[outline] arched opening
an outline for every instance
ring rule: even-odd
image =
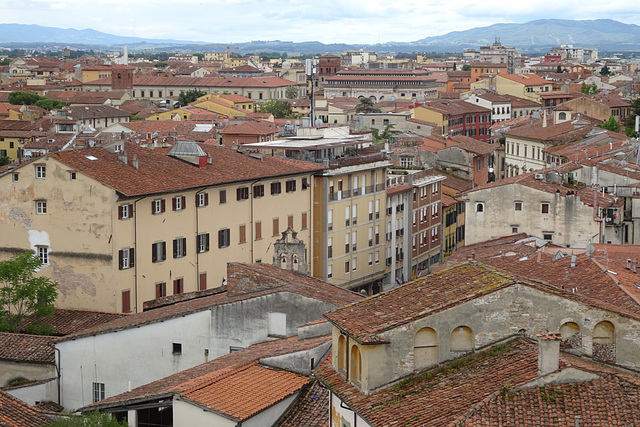
[[[414,363],[415,369],[422,369],[438,363],[438,336],[436,331],[431,328],[422,328],[416,333],[414,345]]]
[[[482,203],[477,203],[476,206],[476,211],[477,213],[481,213],[484,212],[484,204]]]
[[[450,350],[453,356],[456,357],[463,354],[474,350],[474,337],[471,328],[464,326],[458,326],[452,331],[450,339]]]
[[[346,339],[344,335],[340,335],[338,342],[337,365],[338,371],[342,373],[346,372],[346,358],[347,354],[346,343]]]
[[[615,336],[615,327],[610,321],[601,321],[594,328],[592,339],[593,345],[593,357],[598,360],[615,363],[616,359]]]
[[[349,369],[350,376],[350,380],[359,383],[361,380],[361,356],[360,351],[357,345],[353,345],[351,348],[350,357],[350,371]]]
[[[582,348],[582,335],[580,332],[580,327],[577,323],[573,322],[565,322],[559,329],[562,339],[562,346],[569,348],[578,349]]]

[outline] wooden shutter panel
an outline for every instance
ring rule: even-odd
[[[119,258],[119,269],[122,270],[123,268],[123,250],[119,250],[118,254]]]
[[[157,261],[157,244],[152,244],[152,263],[158,262]]]
[[[207,233],[205,239],[206,252],[207,251],[209,251],[210,243],[210,237],[209,233]]]
[[[165,199],[162,199],[161,202],[161,212],[163,212],[163,214],[166,210]]]
[[[129,204],[128,207],[129,205],[129,218],[133,218],[134,214],[133,208],[133,204]]]
[[[162,260],[166,260],[166,243],[164,240],[162,243]]]
[[[181,196],[182,202],[182,208],[183,210],[186,209],[186,196]]]
[[[204,196],[204,205],[207,206],[208,206],[209,201],[208,200],[208,193],[205,193]]]
[[[200,273],[199,282],[199,290],[205,290],[206,288],[206,282],[207,274],[205,273]]]
[[[182,238],[182,256],[186,256],[186,250],[187,252],[186,243],[186,238]]]
[[[134,267],[135,264],[134,263],[135,252],[133,248],[130,248],[129,251],[129,265],[130,267]]]
[[[178,240],[176,239],[174,239],[173,242],[173,257],[176,258],[178,256],[177,247]]]
[[[118,219],[121,220],[123,216],[123,206],[121,205],[119,206],[118,207]]]
[[[152,200],[151,203],[151,211],[152,215],[156,213],[155,210],[155,201]]]
[[[122,292],[122,301],[123,313],[127,313],[131,312],[130,301],[130,291],[128,290]]]
[[[177,198],[175,197],[173,198],[172,199],[172,210],[175,211],[176,211],[176,202],[177,204],[176,200]]]

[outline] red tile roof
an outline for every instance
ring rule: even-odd
[[[39,427],[49,423],[50,421],[28,404],[12,396],[7,392],[0,390],[0,425],[12,427]]]
[[[240,124],[226,126],[220,130],[220,133],[224,135],[273,135],[278,133],[278,129],[276,125],[272,123],[264,122],[259,122],[247,121]]]
[[[4,333],[0,333],[0,360],[7,360],[19,362],[44,363],[54,363],[54,349],[55,337],[22,334]]]
[[[456,147],[469,152],[476,154],[482,155],[489,154],[495,151],[500,145],[495,144],[491,144],[481,141],[477,140],[473,138],[462,135],[452,136],[450,139],[457,143]]]
[[[268,76],[242,78],[230,77],[165,77],[144,76],[133,78],[133,86],[141,86],[166,87],[170,86],[175,87],[235,87],[258,88],[273,88],[302,85],[281,78]],[[111,79],[107,78],[85,83],[90,86],[99,85],[111,85]]]
[[[329,427],[329,414],[330,408],[329,401],[330,394],[328,389],[320,385],[317,380],[311,385],[304,388],[297,402],[285,416],[276,426],[281,427]]]
[[[127,316],[126,314],[97,311],[70,309],[65,309],[57,308],[52,316],[44,319],[37,320],[52,328],[54,334],[60,336],[83,331],[85,329],[97,326]],[[29,324],[31,320],[26,320],[23,324],[23,328]]]

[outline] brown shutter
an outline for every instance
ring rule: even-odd
[[[294,219],[293,215],[289,215],[288,218],[288,227],[290,227],[293,231]]]
[[[128,207],[129,205],[129,218],[133,218],[134,214],[133,208],[133,204],[129,204]]]
[[[151,209],[152,215],[156,213],[155,210],[155,201],[152,200],[151,203]]]
[[[182,208],[183,210],[186,209],[186,196],[183,196],[181,197],[182,201]]]
[[[186,238],[182,238],[182,256],[186,256],[186,250],[187,252],[186,245]]]
[[[152,244],[152,263],[153,263],[157,262],[157,244]]]
[[[208,200],[208,193],[205,193],[204,196],[205,202],[204,200],[204,205],[207,206],[208,206],[209,201]]]
[[[161,202],[161,212],[163,212],[163,214],[166,210],[165,199],[162,199]]]
[[[129,265],[130,267],[134,267],[135,263],[134,256],[135,258],[135,252],[133,248],[130,248],[129,251]]]
[[[303,213],[302,214],[302,224],[301,229],[307,229],[307,213],[305,212]]]
[[[206,284],[207,274],[205,273],[200,273],[199,282],[199,290],[206,290]]]
[[[130,291],[128,290],[122,292],[122,309],[123,313],[129,313],[131,312]]]
[[[123,268],[123,250],[119,250],[118,254],[119,260],[119,269],[122,270]]]
[[[121,205],[119,206],[118,207],[118,219],[121,220],[123,216],[123,206]]]
[[[172,210],[175,211],[176,211],[176,205],[177,201],[176,199],[178,198],[174,197],[172,199]]]
[[[178,255],[177,248],[177,244],[178,240],[176,239],[174,239],[173,242],[173,258],[176,258]]]
[[[162,243],[162,259],[163,261],[166,260],[166,243],[164,240]]]
[[[261,222],[256,222],[255,225],[255,239],[257,240],[262,238],[261,233]]]
[[[209,251],[210,240],[210,236],[208,232],[205,236],[206,243],[205,241],[206,249],[206,251]]]

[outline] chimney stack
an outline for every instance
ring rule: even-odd
[[[123,149],[118,155],[118,161],[126,165],[128,162],[127,156],[125,151]]]
[[[535,334],[538,338],[538,376],[544,376],[559,369],[559,355],[560,343],[562,339],[560,332],[550,332],[545,334]]]
[[[132,166],[134,169],[138,169],[139,167],[139,161],[137,155],[134,155],[133,159],[132,160]]]

